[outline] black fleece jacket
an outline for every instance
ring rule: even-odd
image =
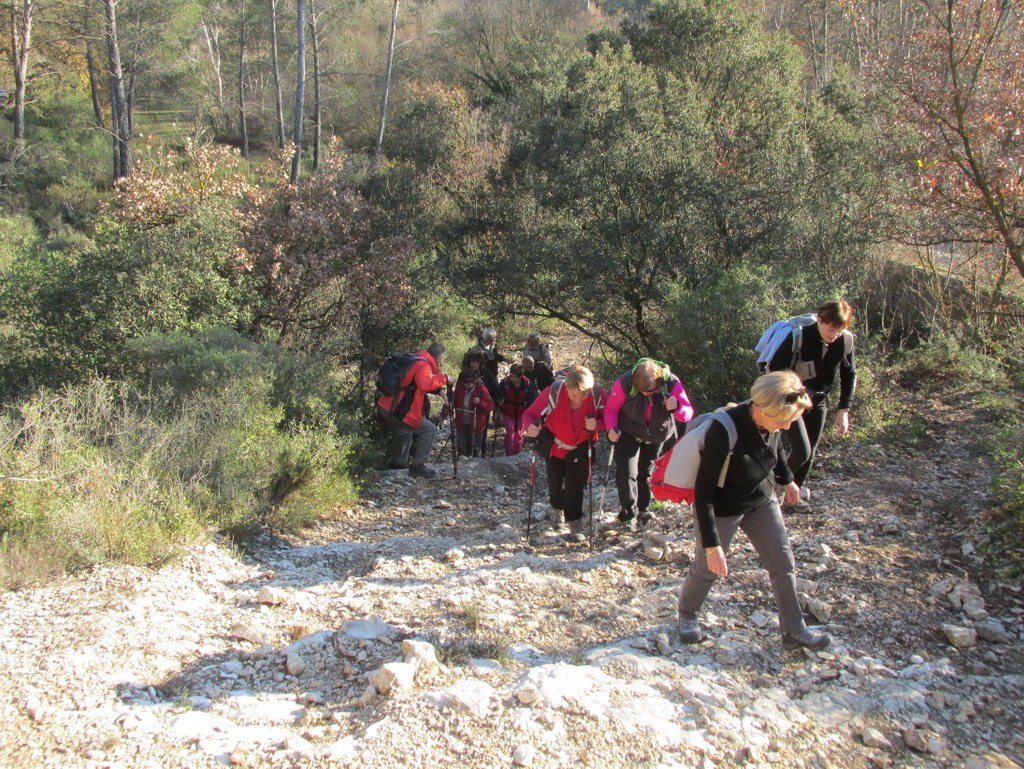
[[[694,510],[704,547],[715,547],[721,545],[714,522],[715,518],[748,514],[774,497],[773,479],[784,486],[794,480],[781,444],[781,433],[767,434],[758,430],[750,413],[751,405],[745,402],[726,411],[736,424],[737,438],[723,487],[717,486],[723,465],[728,455],[728,433],[720,423],[713,422],[708,429],[695,482]]]

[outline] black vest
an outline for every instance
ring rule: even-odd
[[[621,431],[644,443],[661,444],[673,433],[675,428],[673,415],[665,408],[666,390],[670,390],[677,378],[672,374],[663,387],[650,396],[652,404],[650,424],[647,424],[644,418],[648,397],[640,394],[629,395],[632,385],[632,372],[626,372],[617,379],[626,397],[618,416],[618,426]]]

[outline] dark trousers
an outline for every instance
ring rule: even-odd
[[[486,443],[486,433],[476,433],[475,436],[471,428],[467,426],[458,427],[456,435],[458,452],[462,456],[484,456],[484,447]]]
[[[651,492],[649,482],[655,462],[660,452],[660,444],[641,443],[634,437],[626,433],[621,433],[614,445],[614,458],[616,465],[616,481],[622,517],[634,518],[639,511],[647,511],[651,501]]]
[[[565,522],[580,520],[583,516],[584,497],[590,475],[588,446],[584,444],[575,448],[564,458],[547,457],[546,467],[549,489],[549,501],[554,509],[564,511]]]
[[[794,475],[795,482],[802,488],[811,469],[817,446],[822,436],[827,415],[827,399],[823,398],[815,403],[814,407],[805,411],[800,419],[795,420],[786,433],[790,451],[788,464]]]

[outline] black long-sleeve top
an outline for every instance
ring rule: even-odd
[[[840,388],[838,409],[849,409],[856,386],[856,375],[853,347],[846,356],[843,334],[831,344],[825,345],[816,323],[803,327],[801,345],[798,357],[797,372],[817,403],[829,394],[833,388],[838,373]],[[781,344],[769,363],[769,370],[776,371],[790,368],[792,359],[792,340],[788,339]],[[810,365],[801,365],[800,361]]]
[[[751,404],[744,403],[727,410],[737,428],[737,438],[723,486],[719,488],[717,484],[728,453],[728,434],[724,426],[714,421],[708,429],[695,482],[694,509],[704,548],[715,547],[721,544],[714,521],[716,517],[726,517],[746,514],[761,506],[774,496],[773,480],[785,485],[794,481],[781,445],[781,433],[763,433],[756,426],[750,412]]]

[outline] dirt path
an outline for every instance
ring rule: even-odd
[[[818,464],[824,479],[813,488],[818,514],[789,519],[804,599],[836,639],[832,649],[816,654],[782,651],[767,579],[743,537],[731,557],[732,575],[714,590],[707,606],[708,641],[693,647],[680,644],[674,631],[675,599],[693,539],[687,510],[665,507],[644,534],[601,537],[594,549],[548,542],[531,548],[523,540],[528,455],[461,462],[458,481],[443,462],[436,482],[415,481],[402,472],[382,472],[361,506],[295,540],[263,539],[242,556],[220,543],[192,550],[178,564],[158,571],[108,566],[54,586],[0,596],[0,767],[201,767],[222,765],[300,767],[568,766],[1007,767],[1024,764],[1024,602],[1019,586],[990,579],[979,520],[988,502],[989,463],[972,442],[974,416],[955,403],[908,398],[908,437],[898,453],[865,443],[833,446]]]

